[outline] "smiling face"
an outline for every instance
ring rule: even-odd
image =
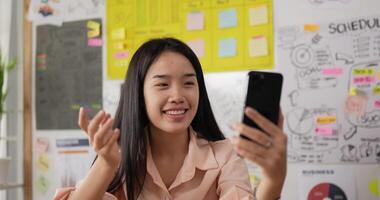
[[[152,130],[161,131],[168,133],[177,133],[187,131],[197,111],[199,98],[199,93],[198,84],[195,71],[189,60],[184,56],[178,53],[168,51],[161,54],[157,59],[150,67],[145,77],[144,84],[144,97],[146,109]]]

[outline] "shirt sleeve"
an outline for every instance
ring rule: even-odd
[[[246,164],[243,159],[236,154],[232,148],[227,157],[226,155],[227,160],[224,165],[221,169],[221,171],[218,182],[217,192],[220,200],[254,200],[252,188],[250,183],[248,170]]]
[[[53,200],[70,200],[71,198],[72,192],[74,192],[77,186],[78,187],[81,183],[81,181],[79,181],[76,185],[76,187],[69,187],[61,188],[57,189],[55,194],[53,198]],[[113,194],[106,192],[103,197],[102,200],[119,200]]]

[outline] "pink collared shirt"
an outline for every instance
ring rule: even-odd
[[[183,165],[171,186],[167,188],[161,178],[152,157],[151,151],[149,145],[147,151],[147,174],[143,188],[138,199],[141,200],[177,199],[182,200],[199,200],[203,199],[210,200],[218,199],[222,200],[253,200],[253,194],[249,178],[247,167],[243,159],[238,156],[233,149],[229,139],[213,142],[208,141],[197,136],[196,132],[191,129],[189,148],[188,153],[184,161]],[[126,200],[126,188],[124,184],[124,187],[115,192],[115,194],[106,193],[102,200]],[[71,192],[75,190],[75,187],[58,189],[53,200],[63,200],[70,199]]]

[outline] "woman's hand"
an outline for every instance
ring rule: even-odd
[[[101,110],[95,116],[90,122],[83,108],[80,108],[79,115],[79,121],[78,123],[81,129],[87,133],[89,140],[89,142],[97,154],[98,156],[98,160],[115,171],[118,167],[121,159],[120,148],[118,143],[118,139],[120,135],[120,129],[112,129],[114,121],[111,117],[111,115]]]
[[[282,130],[283,126],[283,116],[280,111],[279,121],[277,125],[274,124],[268,120],[252,108],[247,107],[245,110],[245,115],[255,122],[263,131],[251,127],[243,123],[239,123],[234,126],[235,130],[239,132],[239,134],[249,138],[249,140],[236,136],[232,139],[238,154],[255,163],[258,165],[262,172],[262,179],[257,189],[256,197],[260,200],[272,200],[278,197],[280,197],[282,188],[286,177],[287,161],[287,137]]]

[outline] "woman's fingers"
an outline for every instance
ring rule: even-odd
[[[108,118],[108,119],[93,136],[93,140],[92,144],[94,149],[97,150],[101,149],[110,139],[112,135],[113,131],[112,129],[113,123],[114,120],[112,118]]]
[[[88,129],[87,134],[89,135],[90,139],[93,139],[94,134],[97,132],[100,127],[100,124],[102,120],[103,120],[106,115],[106,113],[102,110],[98,112],[95,116],[90,122],[88,126]]]
[[[87,133],[88,126],[89,122],[87,115],[84,109],[83,108],[82,106],[79,111],[79,117],[78,121],[79,127]]]
[[[233,143],[235,144],[235,148],[238,149],[246,151],[251,154],[254,154],[260,157],[265,158],[268,156],[268,149],[265,147],[256,143],[256,142],[249,140],[236,136],[235,135],[232,139]]]
[[[255,110],[253,108],[247,107],[245,110],[245,114],[267,133],[272,136],[282,132],[278,127]]]
[[[272,138],[263,132],[257,129],[255,129],[247,125],[240,123],[234,125],[235,130],[239,132],[239,134],[244,136],[251,140],[255,141],[256,142],[262,146],[266,147],[272,143]]]
[[[280,108],[279,113],[279,117],[277,125],[282,129],[280,130],[283,130],[284,118],[281,107]]]

